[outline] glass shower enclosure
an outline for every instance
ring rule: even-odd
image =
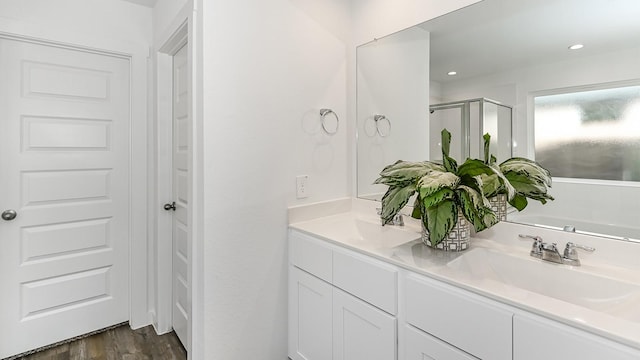
[[[482,136],[486,133],[491,134],[490,153],[496,156],[499,163],[511,157],[513,153],[512,121],[513,111],[512,107],[486,98],[479,98],[431,105],[430,109],[429,123],[430,145],[429,154],[432,161],[442,161],[441,142],[441,129],[446,128],[452,135],[450,155],[460,163],[469,157],[480,159],[484,157]]]

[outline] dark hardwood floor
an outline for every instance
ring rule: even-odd
[[[158,336],[151,326],[136,330],[131,330],[129,325],[124,325],[92,336],[61,345],[29,355],[15,358],[25,360],[133,360],[187,360],[186,352],[174,332]]]

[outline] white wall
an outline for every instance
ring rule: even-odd
[[[287,205],[349,196],[349,166],[346,111],[347,51],[350,39],[348,30],[349,4],[341,0],[321,1],[299,0],[245,1],[228,0],[214,2],[202,1],[203,33],[203,117],[204,165],[204,271],[205,353],[207,359],[287,359]],[[319,131],[319,108],[332,108],[342,118],[337,135],[329,136]],[[295,199],[295,176],[299,174],[309,175],[309,199]]]
[[[131,255],[136,261],[132,262],[131,293],[132,297],[131,318],[131,326],[136,327],[147,325],[149,321],[145,283],[147,275],[146,256],[148,247],[147,230],[147,174],[146,170],[147,158],[147,94],[148,48],[152,40],[152,9],[123,1],[103,0],[16,0],[14,1],[0,1],[0,31],[48,40],[132,55],[131,65],[132,97],[132,172],[132,197],[131,201],[132,229]]]
[[[187,4],[188,0],[157,0],[153,9],[153,37],[155,42],[170,34],[166,34],[170,26],[183,7]]]
[[[58,0],[54,1],[40,0],[28,0],[10,1],[0,1],[0,21],[13,26],[16,31],[38,34],[43,38],[56,37],[64,37],[75,43],[96,47],[109,47],[116,42],[121,42],[139,45],[151,44],[151,34],[152,12],[150,8],[122,1],[104,0]]]

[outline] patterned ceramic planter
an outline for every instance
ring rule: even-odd
[[[462,212],[458,210],[458,220],[455,226],[444,240],[435,246],[432,246],[430,241],[428,232],[423,223],[422,226],[422,236],[421,238],[424,245],[433,248],[446,251],[463,251],[469,248],[470,238],[470,224],[467,219],[463,216]]]
[[[498,221],[507,221],[507,198],[506,194],[499,194],[499,195],[489,198],[489,201],[491,205],[491,208],[494,212]]]

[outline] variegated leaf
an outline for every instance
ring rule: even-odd
[[[445,127],[441,132],[441,146],[443,159],[443,163],[444,167],[448,172],[457,173],[458,166],[456,160],[449,156],[450,150],[451,134]]]
[[[509,172],[512,172],[532,178],[550,188],[552,184],[552,179],[549,171],[534,161],[524,158],[516,157],[507,160],[498,166],[505,175]]]
[[[474,195],[471,194],[476,192],[468,187],[461,186],[457,191],[458,199],[462,212],[467,220],[477,229],[479,227],[484,227],[483,219],[473,199]],[[482,199],[478,199],[479,202],[482,203]]]
[[[476,231],[481,231],[492,226],[496,224],[499,220],[495,213],[489,208],[485,208],[483,212],[483,219],[485,227],[486,228],[476,228]]]
[[[443,166],[439,164],[431,162],[415,162],[399,161],[384,168],[380,174],[381,176],[373,182],[376,184],[382,184],[395,187],[402,187],[406,186],[410,183],[414,183],[433,169],[444,170]]]
[[[373,184],[381,184],[394,187],[403,187],[408,185],[411,183],[415,183],[415,181],[411,181],[401,180],[396,178],[386,177],[380,177],[374,181]]]
[[[392,222],[393,218],[407,203],[412,195],[416,192],[415,185],[411,184],[404,187],[390,187],[383,197],[381,202],[382,204],[382,210],[381,219],[383,220],[383,224],[387,224]]]
[[[490,176],[482,174],[480,177],[482,185],[482,191],[487,197],[491,197],[497,195],[503,188],[501,183],[498,178],[495,174]]]
[[[463,176],[465,175],[473,177],[483,174],[492,175],[494,172],[490,166],[479,160],[475,159],[467,159],[458,169],[456,174],[459,176]]]
[[[511,185],[515,188],[517,192],[528,197],[532,195],[547,194],[547,187],[542,183],[537,182],[536,180],[524,174],[517,173],[513,172],[509,172],[505,174],[505,175]]]
[[[484,162],[487,164],[491,164],[490,157],[490,134],[486,132],[483,136],[483,140],[484,158]]]
[[[482,181],[480,176],[473,176],[475,177],[467,176],[462,176],[459,184],[462,185],[470,187],[478,192],[482,193]]]
[[[434,206],[446,199],[455,199],[455,193],[451,188],[445,187],[425,197],[421,196],[423,205],[426,207]]]
[[[518,211],[522,211],[528,204],[526,197],[520,194],[516,194],[510,201],[508,201],[510,205],[517,209]]]
[[[508,200],[512,199],[516,192],[516,190],[514,187],[502,172],[502,171],[498,165],[494,163],[494,164],[490,165],[490,166],[499,182],[502,186],[502,188],[507,196]]]
[[[426,208],[427,218],[427,229],[429,233],[429,238],[432,245],[435,246],[445,239],[449,233],[454,227],[457,221],[458,213],[458,209],[454,200],[444,200],[435,206]]]
[[[416,196],[413,209],[411,216],[416,219],[422,219],[423,207],[419,197],[417,196]]]
[[[417,162],[399,161],[395,163],[384,168],[380,173],[381,176],[399,177],[405,175],[405,174],[412,175],[413,172],[418,171],[425,171],[433,169],[441,169],[444,167],[442,165],[432,162],[427,161],[421,162]]]
[[[485,206],[484,198],[483,195],[476,190],[468,186],[462,185],[458,187],[459,191],[459,193],[463,193],[467,194],[470,200],[473,207],[478,208]]]
[[[453,189],[459,184],[460,178],[453,173],[434,170],[428,174],[420,179],[417,184],[417,187],[421,198],[423,199],[428,197],[432,194],[441,189],[445,187]]]

